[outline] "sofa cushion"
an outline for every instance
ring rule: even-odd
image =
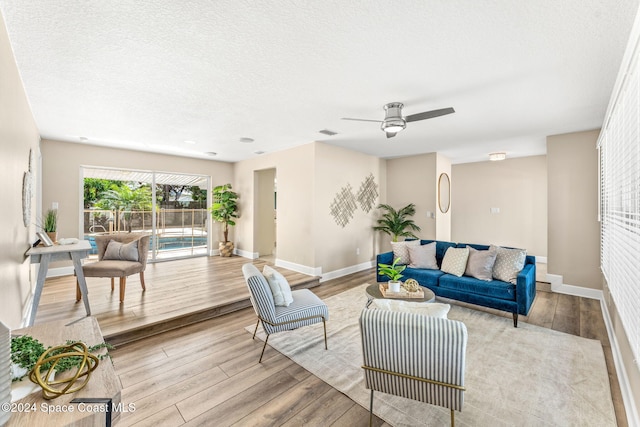
[[[516,284],[517,282],[517,276],[524,266],[526,255],[526,251],[523,249],[514,249],[498,247],[496,260],[493,269],[493,278],[499,280]]]
[[[478,250],[468,246],[469,250],[469,255],[465,272],[464,274],[484,281],[491,281],[493,278],[492,274],[497,254],[497,247],[492,246],[487,250]]]
[[[415,247],[420,245],[420,240],[408,240],[400,242],[391,242],[392,249],[394,254],[394,260],[400,258],[399,264],[410,264],[410,258],[408,248],[410,245]]]
[[[446,252],[442,264],[441,270],[445,273],[449,273],[459,277],[463,275],[465,271],[469,254],[469,248],[458,248],[450,247]]]
[[[111,240],[109,241],[102,259],[105,260],[114,260],[131,261],[138,262],[139,255],[138,254],[138,241],[134,241],[129,243],[122,243],[115,240]]]
[[[436,242],[415,246],[407,246],[410,259],[409,267],[415,268],[438,269],[438,265],[436,259]]]
[[[436,259],[439,267],[442,265],[442,261],[446,252],[448,248],[452,247],[456,247],[456,243],[446,241],[432,240],[420,240],[421,244],[424,245],[429,243],[436,242]],[[461,246],[464,247],[466,246]]]
[[[515,301],[516,289],[515,285],[503,281],[493,280],[489,282],[465,276],[461,277],[445,274],[439,278],[439,287],[458,291],[462,293],[470,293],[500,299]]]
[[[403,271],[403,280],[411,278],[417,280],[420,285],[430,288],[434,288],[438,286],[438,279],[444,274],[441,270],[427,269],[419,269],[408,267]]]

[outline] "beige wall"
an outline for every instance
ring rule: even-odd
[[[437,171],[438,156],[434,153],[420,155],[387,160],[387,203],[397,210],[411,203],[416,205],[416,213],[413,218],[415,222],[422,230],[415,235],[423,239],[436,239],[436,219],[428,217],[428,212],[437,213]],[[388,236],[384,235],[385,239],[382,249],[386,251],[391,249]]]
[[[596,146],[599,130],[551,136],[547,138],[548,198],[548,273],[562,276],[564,284],[572,285],[601,290],[602,276],[600,269],[600,229],[598,219],[598,160]]]
[[[276,170],[278,200],[276,235],[278,261],[295,264],[309,269],[321,269],[325,273],[349,267],[372,260],[377,252],[372,227],[375,209],[366,214],[360,207],[354,212],[354,218],[343,228],[336,224],[330,213],[330,205],[337,192],[348,184],[356,194],[361,183],[369,174],[373,174],[380,194],[384,189],[380,181],[384,173],[385,160],[321,143],[311,143],[302,146],[238,162],[235,166],[235,186],[242,195],[242,217],[238,222],[237,232],[239,249],[252,253],[258,252],[258,246],[254,240],[259,231],[255,230],[254,205],[256,198],[254,172],[272,168]]]
[[[20,327],[23,315],[31,298],[30,265],[24,254],[29,248],[35,237],[36,209],[36,198],[32,197],[31,226],[24,227],[22,212],[22,190],[24,173],[28,171],[30,150],[38,151],[39,135],[17,69],[3,19],[0,14],[0,146],[1,150],[0,161],[0,182],[2,182],[2,207],[0,211],[0,275],[0,320],[13,329]],[[35,194],[39,172],[37,160],[33,166],[33,190]]]
[[[309,267],[314,266],[314,248],[312,242],[312,230],[314,186],[314,144],[308,144],[291,149],[263,155],[236,163],[234,169],[234,189],[240,193],[240,217],[237,222],[236,231],[236,245],[238,249],[251,253],[258,252],[254,237],[255,228],[254,213],[255,187],[254,172],[267,169],[275,168],[278,185],[278,203],[276,232],[277,258],[296,264]]]
[[[254,225],[255,234],[254,237],[255,246],[255,250],[261,256],[272,255],[276,241],[276,230],[274,204],[276,170],[272,168],[255,172],[254,175],[255,182],[253,187],[259,190],[254,195],[255,212]]]
[[[229,163],[134,151],[48,140],[43,140],[41,144],[43,163],[43,171],[42,202],[45,209],[51,206],[52,202],[59,202],[59,220],[58,237],[80,237],[80,216],[82,189],[81,166],[92,166],[148,170],[206,175],[211,177],[213,186],[232,182],[233,164]],[[216,231],[221,235],[218,226]]]
[[[494,162],[482,162],[453,165],[452,170],[452,241],[466,243],[492,244],[524,248],[530,255],[547,256],[547,169],[545,156],[534,156]],[[496,214],[491,213],[491,208],[499,208],[500,212]]]
[[[324,273],[361,264],[373,260],[378,252],[378,237],[372,228],[377,217],[377,206],[381,199],[381,183],[384,179],[385,169],[385,161],[376,157],[321,143],[315,143],[315,215],[313,233],[313,239],[316,249],[315,266],[322,266]],[[330,206],[339,191],[349,185],[356,196],[362,183],[371,173],[377,186],[378,196],[373,202],[369,212],[364,211],[360,203],[356,202],[357,207],[353,214],[353,218],[343,227],[337,224],[330,212]]]

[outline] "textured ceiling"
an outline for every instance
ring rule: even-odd
[[[228,161],[236,161],[318,140],[384,158],[437,151],[459,163],[486,160],[489,152],[506,151],[509,157],[544,154],[546,135],[600,128],[638,5],[638,0],[429,0],[393,2],[382,0],[350,1],[278,1],[198,0],[186,1],[0,0],[0,6],[34,117],[43,138],[104,145]],[[342,121],[341,116],[382,120],[384,103],[404,102],[404,115],[453,106],[456,114],[411,123],[393,139],[387,139],[377,123]],[[317,132],[327,128],[339,134],[329,137]],[[250,143],[239,141],[242,137],[256,140]]]

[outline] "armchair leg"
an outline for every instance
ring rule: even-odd
[[[260,321],[259,318],[256,324],[256,327],[255,327],[252,339],[256,339],[255,338],[257,331],[257,329]]]
[[[324,317],[321,319],[323,319],[324,335],[325,346],[325,350],[328,350],[327,341],[326,323],[326,321]]]
[[[268,334],[265,339],[265,340],[261,354],[259,361],[260,364],[266,347],[269,336]]]
[[[370,411],[369,426],[371,427],[373,423],[373,405],[374,391],[375,390],[371,389],[370,400]]]
[[[138,274],[140,274],[140,278],[141,286],[144,292],[145,290],[146,292],[146,288],[144,278],[144,272],[142,271]]]
[[[124,277],[120,277],[119,282],[120,299],[120,303],[123,303],[125,294],[126,280],[126,276]]]

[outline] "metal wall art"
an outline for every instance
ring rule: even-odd
[[[370,174],[361,184],[356,196],[355,196],[349,183],[339,191],[335,196],[330,206],[330,212],[337,224],[343,228],[349,223],[358,207],[357,202],[362,210],[367,213],[374,207],[378,194],[377,186],[373,174]]]

